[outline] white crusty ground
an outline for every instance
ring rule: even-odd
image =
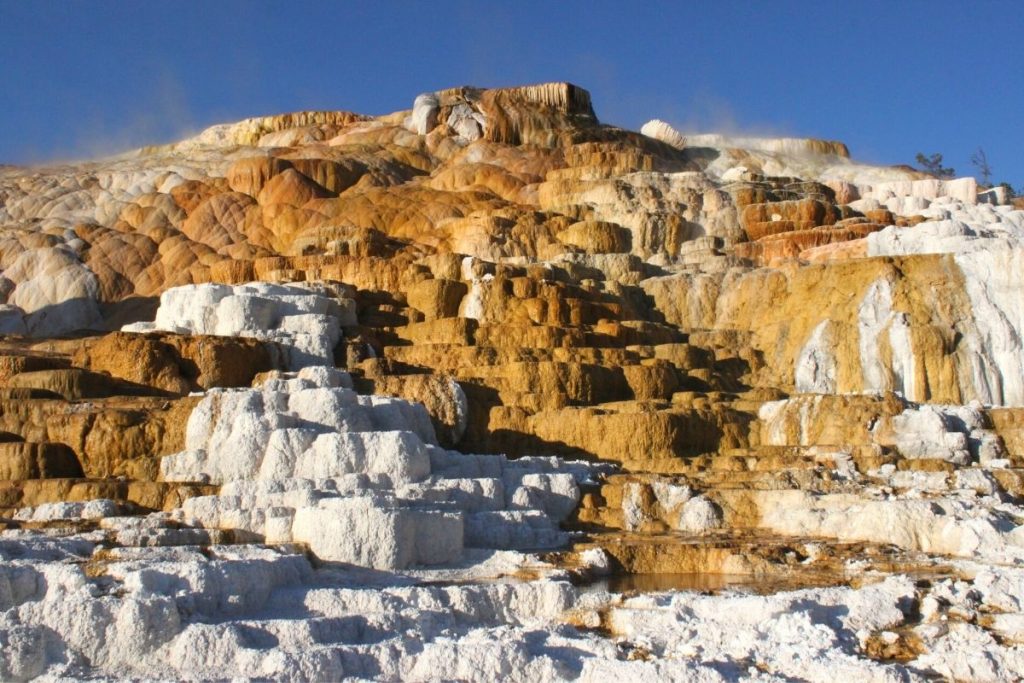
[[[439,448],[425,407],[401,399],[355,394],[348,374],[333,368],[315,366],[267,380],[257,389],[210,390],[193,411],[186,428],[186,450],[163,458],[160,471],[165,480],[222,484],[219,494],[188,499],[179,516],[189,524],[246,531],[273,542],[304,542],[321,560],[345,562],[384,570],[459,562],[465,547],[508,549],[550,548],[565,545],[568,536],[557,527],[576,507],[580,484],[590,479],[597,467],[553,458],[523,458],[512,462],[501,456],[464,454]]]
[[[763,595],[734,592],[713,595],[684,591],[628,596],[578,589],[552,569],[543,579],[422,582],[429,574],[374,573],[340,567],[314,568],[304,556],[288,549],[246,545],[126,547],[101,552],[99,532],[62,537],[6,531],[0,541],[0,676],[5,680],[73,678],[131,678],[197,680],[263,677],[288,681],[341,679],[514,681],[693,680],[912,681],[933,673],[965,680],[1011,680],[1022,671],[1024,652],[1019,644],[1024,617],[1024,569],[964,564],[974,580],[946,580],[923,592],[908,577],[894,576],[857,588],[818,588]],[[925,652],[907,664],[880,663],[862,655],[870,639],[894,640],[916,636]],[[490,570],[498,572],[531,562],[527,555],[490,556]],[[985,630],[968,621],[984,612],[997,613],[993,628]],[[86,561],[102,556],[102,574],[86,574]],[[442,575],[458,579],[458,569]]]
[[[165,331],[183,334],[201,334],[246,337],[277,343],[283,354],[284,366],[294,370],[313,365],[333,365],[333,352],[342,335],[342,327],[356,324],[354,299],[328,285],[315,283],[287,285],[255,282],[241,285],[205,284],[174,287],[163,292],[154,322],[126,324],[122,331],[135,332]]]

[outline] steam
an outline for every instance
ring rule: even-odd
[[[698,91],[692,98],[684,114],[675,116],[661,116],[664,120],[685,135],[702,134],[717,134],[728,137],[771,138],[794,137],[812,137],[795,131],[789,124],[778,122],[758,122],[742,121],[734,105],[723,97],[707,91]]]
[[[131,109],[117,111],[116,119],[103,110],[109,107],[84,107],[84,116],[72,124],[75,128],[73,140],[66,149],[30,152],[24,163],[36,165],[87,160],[119,155],[141,147],[169,142],[193,135],[199,129],[189,104],[188,93],[179,79],[167,68],[154,75],[151,88],[138,94]]]

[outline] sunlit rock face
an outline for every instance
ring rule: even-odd
[[[343,326],[352,326],[356,322],[354,301],[328,287],[287,286],[256,283],[236,286],[214,284],[188,285],[169,289],[162,294],[154,322],[133,323],[124,327],[123,331],[142,333],[160,331],[191,335],[208,335],[251,338],[273,343],[282,353],[284,366],[296,370],[311,364],[333,364],[334,349],[341,338]]]
[[[160,475],[166,481],[199,481],[223,484],[219,496],[191,498],[183,507],[184,520],[204,527],[241,529],[275,543],[305,542],[320,560],[350,563],[380,569],[404,569],[413,565],[452,564],[462,560],[463,546],[506,549],[559,547],[568,539],[556,526],[573,510],[578,499],[578,484],[590,477],[586,465],[530,458],[511,462],[502,457],[464,455],[439,448],[424,406],[396,399],[355,394],[348,375],[322,366],[308,366],[293,377],[267,379],[260,389],[211,392],[197,406],[188,421],[184,451],[163,458]]]
[[[602,124],[586,90],[566,82],[494,89],[465,86],[410,95],[409,109],[380,116],[328,110],[264,116],[214,126],[191,138],[106,159],[36,168],[0,167],[0,679],[125,679],[636,680],[1013,680],[1024,667],[1024,366],[1021,359],[1024,213],[966,178],[940,180],[908,168],[864,165],[841,141],[693,133],[654,118],[637,132]]]

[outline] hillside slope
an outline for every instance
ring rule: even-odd
[[[100,160],[46,167],[0,167],[0,506],[0,679],[64,676],[328,679],[602,680],[646,676],[712,681],[744,678],[915,680],[924,676],[1001,681],[1024,672],[1024,354],[1024,210],[982,202],[973,178],[941,181],[911,169],[860,164],[841,141],[688,135],[654,119],[636,133],[600,123],[586,90],[564,82],[503,89],[462,87],[418,95],[409,110],[378,117],[346,112],[298,112],[214,126],[187,140]]]

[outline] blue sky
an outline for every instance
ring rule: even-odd
[[[960,175],[973,173],[969,160],[976,147],[984,147],[996,179],[1024,187],[1024,6],[1018,2],[887,1],[745,2],[443,2],[288,3],[284,2],[0,2],[0,163],[25,163],[99,155],[178,138],[211,124],[255,115],[314,108],[350,110],[373,114],[408,108],[417,93],[462,84],[497,86],[567,79],[589,89],[601,120],[634,129],[655,116],[690,130],[814,136],[845,141],[857,159],[878,163],[912,163],[916,152],[941,152]]]

